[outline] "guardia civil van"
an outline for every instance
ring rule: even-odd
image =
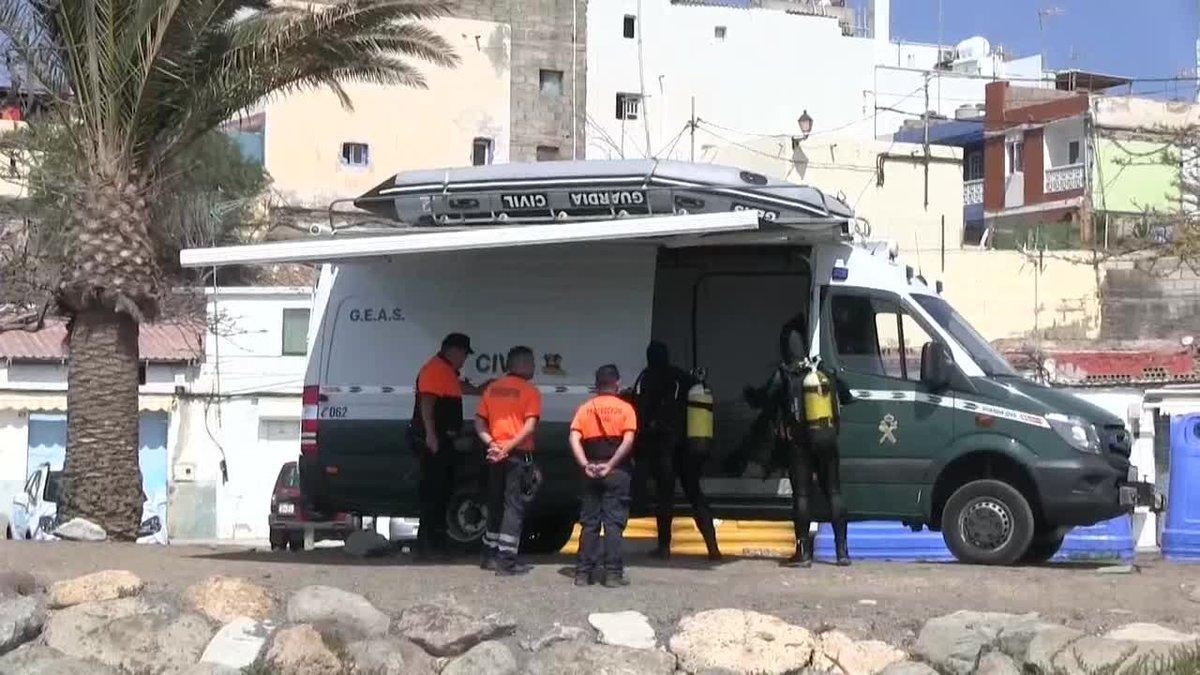
[[[480,167],[399,174],[355,201],[393,228],[389,233],[183,252],[184,265],[301,261],[326,261],[315,296],[299,458],[304,496],[320,511],[397,516],[417,515],[418,461],[407,441],[417,370],[448,332],[467,332],[477,350],[461,374],[478,385],[501,374],[508,347],[521,343],[535,349],[544,411],[535,442],[545,481],[529,518],[527,547],[553,550],[567,541],[577,514],[577,475],[566,441],[570,413],[587,397],[594,368],[616,362],[629,384],[640,369],[647,341],[662,340],[681,368],[704,368],[715,399],[714,453],[703,463],[704,485],[719,518],[788,519],[791,489],[759,412],[742,392],[765,383],[778,363],[778,330],[797,315],[806,317],[813,352],[832,368],[846,391],[840,436],[842,488],[851,519],[889,519],[942,531],[949,549],[963,562],[997,564],[1046,559],[1055,554],[1068,527],[1092,524],[1130,511],[1138,497],[1123,421],[1080,399],[1023,379],[931,284],[899,259],[894,248],[856,238],[852,209],[818,190],[727,167],[659,161],[590,161]],[[458,445],[457,488],[445,515],[452,538],[467,546],[479,540],[487,518],[481,483],[482,449],[466,428]],[[466,398],[468,420],[477,399]]]

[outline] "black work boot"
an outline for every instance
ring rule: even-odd
[[[594,583],[594,575],[590,572],[576,570],[574,577],[574,585],[580,587],[589,586]]]
[[[487,571],[495,571],[497,568],[497,564],[495,554],[490,552],[485,551],[481,557],[480,566],[481,569]]]
[[[842,522],[833,525],[833,529],[835,538],[836,565],[841,566],[847,566],[851,565],[851,560],[848,551],[848,528],[847,523]]]
[[[708,559],[711,561],[720,561],[723,557],[719,549],[716,536],[715,528],[711,522],[699,528],[706,546]]]
[[[519,576],[529,573],[534,568],[531,564],[520,562],[514,562],[505,566],[497,563],[496,570],[496,576]]]
[[[797,541],[796,552],[783,563],[786,567],[809,568],[812,566],[812,542],[810,538],[806,537]]]
[[[630,585],[630,580],[628,576],[623,570],[619,571],[615,570],[610,570],[605,573],[603,584],[606,588],[618,588]]]

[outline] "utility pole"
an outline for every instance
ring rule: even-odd
[[[927,211],[929,204],[929,180],[930,158],[929,129],[929,108],[930,100],[929,83],[931,74],[927,72],[924,77],[924,106],[923,115],[924,125],[923,140],[924,162],[924,206]]]
[[[691,96],[691,114],[689,122],[690,138],[690,143],[691,147],[690,152],[690,161],[694,163],[695,161],[695,135],[696,125],[695,102],[695,97]]]

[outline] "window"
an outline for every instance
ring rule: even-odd
[[[305,355],[307,351],[307,335],[310,313],[310,309],[294,308],[283,309],[282,318],[282,355]]]
[[[43,501],[57,503],[59,498],[62,471],[51,471],[47,474],[46,483],[43,489]]]
[[[1077,164],[1080,160],[1080,141],[1070,141],[1068,144],[1068,164]]]
[[[558,70],[549,70],[543,69],[539,71],[539,79],[540,93],[544,96],[561,97],[563,93],[563,72]]]
[[[1009,174],[1015,173],[1023,171],[1023,140],[1016,140],[1006,143],[1008,171]]]
[[[369,147],[367,143],[351,142],[344,142],[341,148],[341,160],[343,164],[350,166],[367,166],[369,163]]]
[[[637,120],[639,115],[641,95],[632,93],[616,93],[616,118],[624,120]]]
[[[636,34],[636,17],[632,15],[625,15],[623,22],[623,34],[624,38],[629,39],[635,38]]]
[[[727,30],[726,26],[719,25],[714,27],[714,37],[718,40],[724,40],[726,37]]]
[[[853,295],[834,296],[831,304],[833,335],[840,364],[849,371],[897,379],[919,381],[921,356],[924,346],[933,340],[921,324],[893,300]]]
[[[536,151],[536,159],[538,162],[551,161],[559,160],[559,148],[556,146],[537,146]]]
[[[967,163],[965,180],[980,180],[984,178],[984,159],[982,151],[974,151],[969,154],[967,158]]]
[[[477,137],[473,140],[472,157],[472,164],[475,166],[489,165],[493,163],[494,149],[494,143],[493,139],[484,137]]]

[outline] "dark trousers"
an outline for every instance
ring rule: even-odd
[[[580,521],[581,533],[577,567],[577,573],[590,573],[602,569],[612,572],[623,572],[623,533],[629,517],[631,476],[627,466],[615,469],[602,479],[585,478],[581,503]],[[603,539],[600,532],[603,526]]]
[[[680,442],[672,435],[645,436],[641,441],[645,454],[651,462],[656,490],[656,512],[658,548],[665,551],[670,549],[675,501],[675,483],[677,477],[693,511],[693,517],[710,553],[718,552],[712,510],[700,487],[700,480],[705,456],[688,452],[685,444]]]
[[[488,514],[486,530],[483,536],[483,556],[495,558],[499,567],[508,568],[515,564],[521,538],[526,506],[522,488],[528,472],[534,469],[533,463],[523,455],[518,457],[510,457],[502,461],[488,465]]]
[[[797,429],[793,433],[793,438],[799,437],[800,443],[793,440],[790,444],[790,479],[792,486],[792,505],[795,534],[798,542],[808,539],[811,520],[809,501],[813,474],[816,474],[818,484],[829,504],[835,537],[844,545],[846,529],[846,515],[840,489],[839,460],[836,428]]]
[[[420,459],[420,481],[418,493],[420,504],[420,521],[418,531],[417,549],[427,551],[443,549],[447,546],[447,506],[454,487],[454,467],[455,451],[452,438],[439,438],[439,452],[435,454],[430,453],[427,448],[422,447]]]

